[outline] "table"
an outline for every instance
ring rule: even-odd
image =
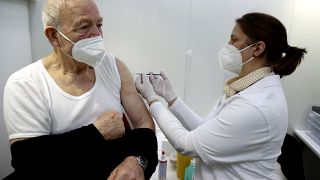
[[[320,145],[316,142],[308,135],[309,131],[305,130],[297,130],[296,128],[295,133],[311,150],[318,156],[319,159],[320,157]]]
[[[165,179],[170,180],[179,180],[176,175],[176,168],[172,166],[172,165],[168,160],[167,167],[167,178]],[[151,180],[158,180],[158,165],[156,170],[150,179]]]

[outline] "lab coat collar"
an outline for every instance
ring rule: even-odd
[[[277,86],[282,86],[281,80],[279,75],[269,75],[271,76],[267,76],[253,84],[251,86],[244,90],[238,93],[239,95],[247,92],[256,91],[259,89],[263,89],[268,87]]]

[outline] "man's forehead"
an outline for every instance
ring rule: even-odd
[[[81,1],[77,0],[75,1],[67,1],[70,3],[66,3],[64,8],[62,8],[61,15],[61,21],[64,21],[69,23],[73,23],[84,20],[93,20],[97,21],[98,20],[102,20],[102,18],[98,9],[92,0],[83,0]],[[76,3],[76,2],[80,2],[81,3]]]

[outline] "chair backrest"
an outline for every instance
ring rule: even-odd
[[[278,162],[281,166],[281,170],[288,180],[292,180],[294,179],[301,180],[305,180],[304,168],[303,165],[302,154],[304,146],[304,143],[292,136],[288,134],[286,134],[284,141],[284,142],[281,149],[282,153],[278,158]]]

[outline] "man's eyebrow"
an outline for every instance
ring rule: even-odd
[[[75,19],[73,24],[75,25],[73,26],[77,26],[84,22],[86,22],[91,23],[92,21],[93,20],[87,17],[79,17]],[[97,22],[102,22],[103,21],[103,17],[99,17],[97,20]]]
[[[74,26],[79,25],[83,22],[88,22],[91,20],[89,18],[85,17],[79,17],[75,18],[75,19],[73,24],[76,25]]]
[[[104,21],[103,20],[103,17],[99,17],[98,20],[100,22]]]

